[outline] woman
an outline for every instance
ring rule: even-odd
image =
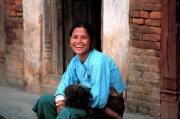
[[[114,92],[113,96],[118,97],[118,102],[123,102],[123,103],[120,104],[124,104],[124,102],[122,95],[123,91],[126,89],[126,85],[122,79],[120,72],[117,66],[111,58],[100,52],[99,52],[93,48],[94,38],[94,33],[93,28],[91,24],[82,22],[78,22],[78,23],[74,25],[71,29],[69,34],[70,36],[70,46],[77,55],[71,60],[69,64],[65,73],[63,74],[62,79],[55,94],[55,103],[54,101],[52,97],[53,96],[47,95],[43,96],[38,100],[33,109],[37,114],[38,118],[42,118],[47,117],[45,118],[51,119],[56,118],[59,113],[64,106],[64,91],[67,86],[73,84],[79,84],[79,83],[84,87],[88,89],[92,95],[92,102],[90,106],[92,109],[96,110],[102,110],[106,112],[106,114],[107,114],[115,118],[123,117],[122,116],[122,110],[120,113],[112,111],[112,108],[108,108],[107,109],[106,104],[108,104],[108,98],[111,92]],[[124,105],[121,106],[121,107],[124,112]],[[56,104],[56,106],[53,105]],[[55,111],[56,109],[57,113]]]

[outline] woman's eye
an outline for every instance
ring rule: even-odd
[[[75,36],[72,37],[73,39],[77,39],[77,37]]]
[[[82,37],[82,39],[85,39],[83,40],[88,39],[86,37]]]

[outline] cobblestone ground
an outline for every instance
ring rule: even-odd
[[[34,94],[27,92],[18,90],[14,88],[8,87],[10,86],[0,85],[0,115],[0,119],[4,119],[1,116],[1,115],[7,119],[37,119],[36,114],[31,110],[33,106],[39,97],[39,95]],[[153,119],[153,118],[146,115],[135,114],[131,113],[125,113],[123,119]]]

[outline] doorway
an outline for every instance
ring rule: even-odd
[[[70,42],[69,33],[70,29],[73,25],[74,24],[79,21],[83,21],[88,22],[92,24],[94,28],[96,40],[95,45],[94,47],[99,51],[101,51],[101,0],[63,0],[62,5],[62,11],[63,37],[63,73],[66,69],[66,68],[70,61],[75,55],[73,51],[70,47]]]

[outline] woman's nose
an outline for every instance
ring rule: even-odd
[[[77,42],[81,42],[81,38],[80,36],[77,40]]]

